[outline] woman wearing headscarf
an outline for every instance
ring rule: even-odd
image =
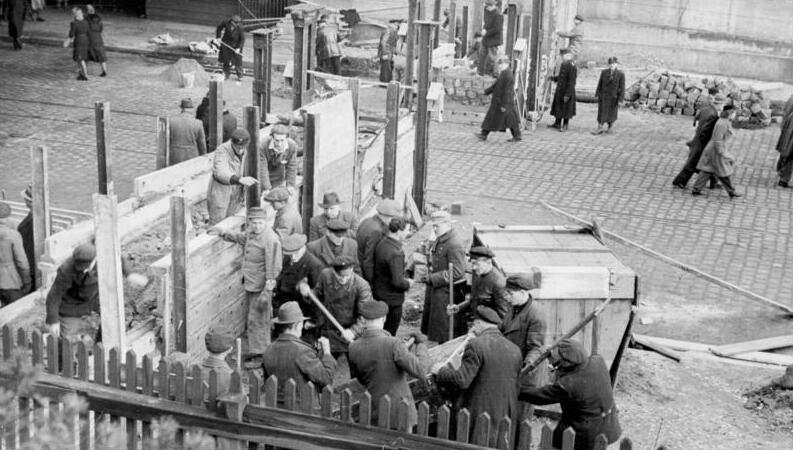
[[[72,10],[73,20],[70,25],[69,37],[64,42],[64,47],[73,46],[73,60],[77,63],[78,69],[78,80],[87,80],[87,71],[86,62],[89,56],[89,24],[85,19],[82,9],[75,7]]]

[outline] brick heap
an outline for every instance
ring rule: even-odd
[[[446,96],[465,105],[485,106],[490,104],[490,96],[483,94],[485,88],[490,86],[494,81],[492,77],[486,77],[480,76],[474,73],[469,69],[458,67],[447,69],[443,72],[443,83],[445,90]]]
[[[638,108],[648,109],[665,114],[694,116],[699,97],[713,87],[718,88],[719,92],[718,96],[723,96],[727,104],[733,104],[738,110],[734,125],[740,127],[765,127],[771,123],[771,108],[770,101],[764,97],[761,91],[750,88],[740,88],[732,79],[707,78],[699,79],[684,75],[656,71],[638,81],[625,91],[626,101]]]

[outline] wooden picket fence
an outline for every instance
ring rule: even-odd
[[[425,401],[418,404],[418,424],[412,431],[408,425],[408,400],[394,401],[386,396],[374,404],[369,392],[354,392],[347,388],[335,393],[329,386],[318,392],[312,383],[298,383],[289,379],[282,388],[279,402],[279,381],[273,376],[264,381],[251,372],[245,384],[240,372],[232,373],[230,393],[219,393],[217,375],[214,371],[204,380],[200,367],[160,361],[155,370],[151,356],[144,356],[140,361],[131,350],[123,357],[115,348],[107,352],[100,343],[89,350],[82,341],[76,344],[47,335],[46,342],[38,330],[30,334],[5,326],[2,330],[2,353],[4,360],[20,357],[45,369],[34,384],[34,392],[49,399],[49,404],[42,405],[32,398],[20,398],[14,421],[0,424],[0,449],[17,450],[31,439],[36,428],[30,425],[38,410],[56,411],[64,408],[59,401],[63,395],[76,392],[87,401],[88,409],[74,423],[75,449],[97,449],[99,424],[109,420],[124,428],[128,450],[138,450],[153,437],[152,421],[170,415],[179,425],[178,439],[192,429],[200,429],[212,436],[236,442],[239,448],[262,449],[267,445],[289,448],[373,449],[392,448],[440,449],[480,449],[494,444],[497,449],[551,449],[552,428],[544,425],[537,444],[533,441],[530,423],[526,419],[517,426],[517,443],[508,438],[512,424],[508,417],[495,422],[485,413],[473,421],[469,412],[463,409],[455,414],[446,406],[431,408]],[[563,450],[573,450],[575,431],[569,429],[564,432]],[[608,448],[605,436],[600,435],[594,449],[600,450]],[[627,437],[620,442],[620,450],[630,450],[633,446]],[[377,408],[377,424],[372,424],[373,406]],[[392,409],[396,409],[396,423],[391,423]],[[0,387],[9,381],[0,377]]]

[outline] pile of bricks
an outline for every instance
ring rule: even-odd
[[[447,97],[464,105],[487,106],[490,102],[490,96],[484,94],[485,88],[490,86],[494,81],[492,77],[479,76],[471,70],[461,67],[456,67],[443,70],[443,83],[445,91]]]
[[[656,71],[638,81],[626,90],[625,98],[627,102],[637,108],[647,109],[666,114],[694,116],[696,110],[699,97],[707,93],[710,88],[716,87],[719,91],[718,97],[722,97],[726,104],[731,104],[736,107],[737,113],[734,125],[738,127],[752,128],[768,126],[771,122],[771,108],[770,101],[764,97],[762,92],[751,88],[740,88],[732,79],[707,78],[699,79],[684,75]]]

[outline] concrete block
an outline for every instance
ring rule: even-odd
[[[669,102],[676,102],[678,98],[678,97],[676,94],[672,93],[670,93],[667,99],[668,99]]]
[[[662,109],[662,113],[667,114],[671,114],[672,110],[672,108],[667,106]]]
[[[743,101],[748,101],[750,100],[752,95],[751,92],[747,91],[743,91],[741,92],[740,93],[740,100]]]
[[[697,100],[700,96],[701,95],[699,90],[697,89],[692,89],[688,94],[687,99],[689,103],[694,104],[695,104]]]
[[[485,83],[485,81],[483,77],[479,77],[477,76],[473,81],[473,87],[477,89],[484,89]]]
[[[654,92],[657,94],[660,90],[660,83],[654,82],[650,83],[647,86],[650,91],[650,92]]]
[[[758,114],[761,110],[762,109],[760,104],[758,103],[752,103],[749,108],[752,113],[754,114]]]
[[[462,82],[462,87],[467,89],[472,87],[473,85],[473,83],[471,79],[463,79]]]
[[[667,90],[661,90],[658,94],[658,98],[667,99],[669,98],[670,92]]]
[[[638,93],[640,98],[647,98],[650,91],[649,89],[645,87],[641,87],[640,89],[639,87]]]
[[[672,115],[680,115],[682,113],[682,109],[680,108],[672,108]]]
[[[681,108],[681,109],[687,106],[688,103],[684,100],[682,99],[678,99],[675,104],[676,109],[677,108]]]
[[[696,113],[695,112],[694,108],[690,107],[687,107],[683,109],[683,114],[688,116],[692,116]]]
[[[453,81],[453,85],[456,89],[456,87],[460,87],[462,84],[461,80],[459,78],[455,78]]]
[[[756,112],[757,117],[761,119],[762,120],[770,120],[772,114],[772,110],[770,109],[761,109],[757,114]]]
[[[455,83],[455,79],[451,78],[444,78],[443,80],[443,84],[444,88],[449,89],[453,88]]]
[[[473,99],[477,97],[477,92],[473,89],[470,89],[466,90],[466,97],[470,99]]]
[[[650,90],[647,96],[648,99],[654,99],[658,97],[658,92],[656,91]]]
[[[665,85],[668,82],[669,78],[668,76],[664,75],[662,75],[659,81],[661,85]]]
[[[656,104],[659,108],[663,108],[666,107],[667,103],[667,100],[663,98],[659,98],[658,100],[657,98]]]
[[[462,215],[463,213],[463,202],[461,201],[456,201],[458,202],[453,202],[451,205],[450,211],[452,215]]]

